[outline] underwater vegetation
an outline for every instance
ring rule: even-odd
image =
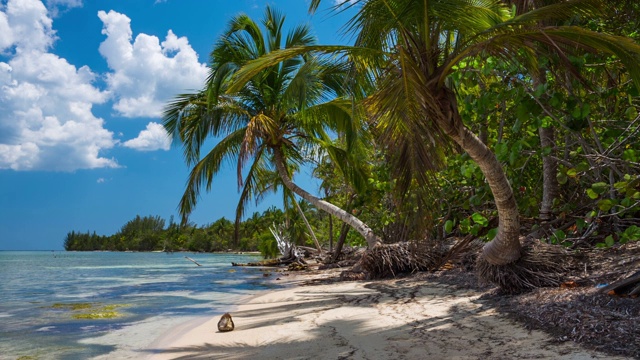
[[[124,315],[116,310],[117,309],[129,306],[125,304],[114,304],[106,305],[98,303],[56,303],[51,306],[52,309],[58,309],[65,310],[70,312],[70,317],[74,319],[109,319],[121,317]]]

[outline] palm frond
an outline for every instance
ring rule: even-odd
[[[532,9],[505,22],[505,25],[520,24],[518,25],[527,24],[532,25],[543,24],[560,25],[564,22],[579,18],[593,18],[604,15],[603,11],[606,7],[606,2],[601,0],[571,0],[567,1],[556,1],[552,4]]]
[[[343,177],[357,192],[361,193],[367,188],[367,181],[369,177],[367,168],[365,166],[369,163],[361,156],[356,156],[359,154],[354,151],[348,151],[332,144],[324,144],[323,146],[330,158],[332,162],[342,175]]]
[[[374,124],[378,140],[386,147],[394,176],[399,180],[398,189],[402,192],[407,191],[413,179],[418,180],[419,184],[424,185],[431,183],[433,171],[443,168],[445,161],[445,153],[452,149],[449,139],[442,132],[440,127],[442,116],[440,105],[428,86],[429,82],[419,64],[401,49],[398,56],[399,69],[390,70],[380,81],[378,91],[365,100],[365,107]]]
[[[285,20],[285,16],[281,12],[270,6],[267,6],[265,10],[265,15],[262,22],[268,33],[267,40],[268,47],[266,52],[274,51],[280,48],[282,40],[282,29]]]
[[[270,190],[275,192],[276,188],[273,183],[274,177],[269,175],[275,172],[268,166],[267,156],[265,152],[265,148],[261,148],[255,155],[255,159],[248,171],[240,193],[240,197],[236,209],[236,225],[237,227],[244,216],[246,207],[251,200],[255,200],[257,205],[264,194]]]
[[[348,54],[352,56],[352,60],[358,64],[363,68],[370,68],[376,61],[380,54],[380,50],[362,48],[358,48],[347,46],[296,46],[289,48],[271,52],[257,59],[247,62],[242,68],[235,72],[233,78],[230,82],[231,84],[226,92],[230,94],[237,92],[253,78],[261,72],[286,60],[305,54],[323,53],[326,54]]]
[[[540,28],[533,27],[519,28],[510,28],[500,27],[487,34],[487,39],[468,47],[449,62],[443,72],[439,82],[443,83],[444,79],[449,73],[452,67],[462,59],[482,53],[490,54],[501,58],[508,63],[518,62],[534,72],[537,67],[537,57],[546,52],[560,55],[561,58],[565,58],[569,55],[579,55],[585,53],[595,53],[613,55],[621,60],[636,85],[640,87],[640,45],[629,38],[600,33],[575,26],[555,26]],[[567,66],[572,66],[567,62]]]
[[[189,216],[195,207],[201,191],[202,185],[206,185],[206,192],[210,191],[214,176],[220,171],[222,163],[226,159],[230,161],[237,157],[240,151],[241,144],[245,133],[244,129],[232,133],[218,143],[207,155],[197,162],[191,171],[187,182],[185,191],[179,203],[179,210],[183,224],[187,223]]]
[[[241,46],[232,47],[236,49],[241,49],[254,46],[257,54],[262,54],[266,52],[266,47],[264,43],[264,38],[259,26],[248,16],[245,14],[240,14],[232,19],[227,26],[227,30],[221,38],[222,43],[226,40],[232,39],[237,40],[233,42]],[[239,34],[245,34],[249,37],[244,39],[246,41],[239,41],[243,39],[235,36]]]

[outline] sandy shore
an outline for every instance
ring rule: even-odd
[[[219,315],[212,318],[195,320],[177,327],[157,340],[145,352],[150,360],[181,359],[604,359],[623,359],[585,349],[574,343],[557,343],[542,332],[525,330],[522,326],[498,313],[480,298],[478,291],[457,289],[453,286],[411,278],[395,280],[351,282],[298,286],[259,295],[238,306],[232,313],[236,330],[221,334],[217,329]]]

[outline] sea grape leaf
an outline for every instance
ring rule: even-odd
[[[472,219],[475,223],[480,225],[483,227],[487,226],[488,224],[488,219],[481,214],[479,213],[475,213],[473,214],[472,215]]]
[[[596,200],[599,196],[599,194],[594,191],[594,190],[590,188],[586,190],[586,192],[589,198]]]

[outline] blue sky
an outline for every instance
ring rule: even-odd
[[[288,26],[310,22],[320,42],[326,44],[346,43],[338,33],[348,14],[334,15],[326,10],[334,1],[327,0],[314,16],[307,14],[308,0],[261,1],[257,0],[44,0],[0,0],[0,250],[61,250],[64,237],[69,231],[95,231],[99,234],[111,235],[135,216],[158,215],[168,220],[173,214],[178,220],[177,207],[188,173],[179,148],[171,143],[160,124],[163,104],[177,94],[200,88],[207,74],[206,63],[213,44],[231,17],[243,12],[259,20],[267,4],[285,12]],[[203,195],[190,220],[200,225],[212,222],[223,216],[233,218],[238,198],[234,167],[230,166],[215,182],[211,193]],[[247,212],[260,211],[273,204],[279,206],[279,196],[274,196]],[[300,181],[312,191],[318,185],[301,174]]]

